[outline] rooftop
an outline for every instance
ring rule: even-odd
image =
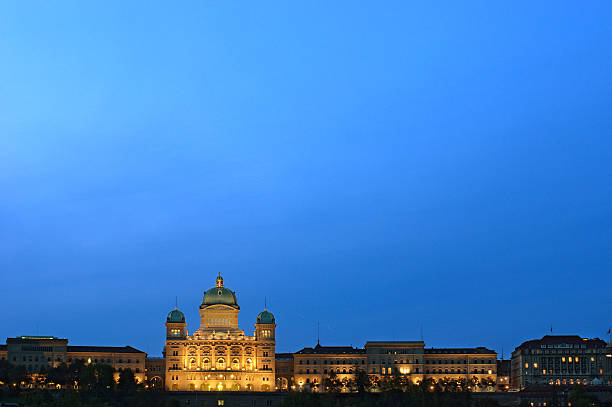
[[[491,350],[484,347],[478,347],[474,348],[428,348],[424,349],[425,354],[496,354],[495,350]]]
[[[584,345],[589,348],[595,348],[606,347],[606,342],[598,338],[588,339],[590,338],[582,338],[577,335],[546,335],[540,339],[536,339],[527,341],[518,346],[517,349],[523,349],[540,348],[544,345],[549,346],[565,347],[561,345]]]
[[[276,360],[283,359],[292,360],[293,358],[293,354],[291,353],[277,353],[275,354],[275,358]]]
[[[365,346],[372,345],[420,345],[424,345],[424,341],[367,341]]]
[[[114,353],[138,353],[143,354],[146,352],[141,351],[130,346],[119,347],[103,346],[67,346],[67,352],[91,352]]]
[[[365,354],[365,349],[359,348],[354,348],[350,346],[322,346],[318,344],[314,348],[310,347],[306,347],[295,353],[298,354]]]
[[[59,341],[63,342],[68,343],[68,339],[51,336],[21,336],[13,338],[6,338],[7,345],[9,343],[30,343],[37,342],[37,343],[49,341]]]

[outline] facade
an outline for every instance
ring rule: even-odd
[[[497,381],[497,352],[483,347],[478,347],[474,348],[433,348],[425,349],[425,377],[437,380],[444,378],[471,380],[476,379],[481,383],[487,380],[493,384],[486,390],[493,391]]]
[[[167,390],[176,391],[274,391],[276,386],[275,367],[275,331],[276,325],[274,315],[265,309],[257,317],[253,336],[246,335],[238,326],[239,308],[235,293],[224,286],[223,279],[219,273],[215,286],[205,292],[199,309],[200,315],[200,327],[190,336],[187,330],[184,314],[177,309],[170,312],[166,320],[166,340],[164,350],[166,361],[165,386]]]
[[[13,364],[25,366],[29,373],[38,373],[43,368],[56,367],[62,363],[70,364],[78,360],[87,363],[102,363],[110,365],[116,370],[115,379],[118,379],[119,371],[129,368],[133,371],[137,382],[143,382],[145,378],[145,361],[146,353],[129,346],[121,347],[91,346],[74,346],[68,345],[68,340],[49,336],[22,336],[15,338],[7,338],[6,351],[5,355],[0,351],[0,359],[4,357]]]
[[[294,372],[294,358],[292,353],[276,353],[275,358],[275,365],[276,387],[277,391],[287,391],[291,389],[295,389]]]
[[[424,341],[368,341],[363,348],[323,346],[319,344],[313,348],[304,348],[293,355],[293,364],[295,388],[319,391],[325,391],[324,380],[333,372],[339,380],[355,380],[357,370],[363,370],[371,377],[378,379],[398,374],[407,377],[416,385],[426,379],[465,379],[469,381],[474,378],[488,379],[491,384],[486,390],[493,391],[497,380],[497,353],[484,347],[472,348],[425,348]]]
[[[166,368],[165,358],[161,357],[147,357],[145,360],[145,370],[147,383],[149,387],[164,389],[165,387],[164,383]]]
[[[293,354],[293,359],[294,381],[297,389],[301,389],[305,388],[315,390],[324,391],[323,384],[323,380],[333,372],[339,380],[344,380],[354,379],[355,374],[357,369],[365,370],[366,362],[366,354],[365,349],[339,346],[322,346],[318,344],[313,348],[309,347],[305,348]]]
[[[521,389],[534,385],[563,385],[584,384],[589,385],[612,384],[610,360],[607,356],[612,348],[599,338],[589,339],[580,337],[576,335],[566,336],[559,336],[547,335],[542,338],[525,342],[515,349],[512,354],[511,365],[511,386],[516,389]]]
[[[367,357],[367,372],[372,375],[375,375],[381,378],[387,375],[392,375],[398,373],[409,376],[411,380],[415,383],[422,381],[424,377],[424,372],[425,354],[424,350],[425,344],[423,341],[368,341],[365,345]]]

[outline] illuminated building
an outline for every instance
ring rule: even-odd
[[[57,338],[50,336],[23,336],[15,338],[7,338],[7,343],[4,347],[0,347],[0,359],[8,361],[13,364],[24,366],[29,373],[38,373],[42,367],[46,369],[56,367],[62,363],[70,364],[79,360],[87,364],[108,364],[116,370],[115,379],[117,380],[121,370],[129,368],[133,371],[137,382],[143,382],[145,378],[145,361],[146,353],[129,346],[119,347],[97,346],[74,346],[68,345],[68,339]]]
[[[521,389],[531,385],[572,385],[576,384],[591,385],[610,384],[612,379],[607,356],[608,349],[605,341],[598,338],[590,339],[580,337],[576,335],[560,336],[547,335],[540,339],[527,341],[517,347],[512,354],[511,365],[511,387]]]
[[[497,352],[483,347],[469,348],[425,348],[424,341],[387,341],[385,342],[367,342],[365,346],[368,358],[368,374],[376,374],[380,378],[398,373],[409,377],[414,384],[418,383],[423,380],[430,379],[437,381],[441,379],[466,379],[468,382],[474,378],[479,380],[490,379],[492,383],[496,383],[497,373]],[[493,391],[495,385],[486,390]]]
[[[363,349],[339,346],[322,346],[318,344],[313,348],[304,348],[294,354],[294,379],[296,388],[303,388],[315,391],[325,391],[325,379],[333,372],[337,378],[346,384],[350,380],[355,380],[357,370],[365,371],[371,378],[382,379],[389,376],[400,375],[406,377],[416,385],[425,379],[465,379],[469,382],[473,378],[490,380],[493,385],[488,387],[479,387],[472,389],[478,391],[482,390],[493,391],[497,377],[497,353],[484,347],[470,348],[425,348],[424,341],[368,341]],[[343,390],[348,390],[345,385]]]
[[[164,351],[166,362],[165,388],[172,391],[272,391],[276,390],[275,379],[275,317],[267,310],[262,311],[256,319],[254,336],[245,335],[238,325],[238,315],[240,310],[235,293],[224,286],[223,279],[219,273],[215,286],[205,292],[199,309],[200,315],[200,327],[190,336],[187,330],[184,314],[177,309],[170,312],[166,320],[166,340]]]
[[[358,368],[365,370],[366,354],[364,349],[342,346],[322,346],[318,343],[314,348],[310,347],[305,348],[293,354],[294,374],[294,382],[297,389],[303,388],[310,389],[317,391],[325,391],[324,386],[324,379],[328,377],[333,371],[338,379],[344,380],[354,379],[355,373]]]

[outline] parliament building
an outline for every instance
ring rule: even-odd
[[[172,391],[275,391],[275,319],[273,314],[265,309],[256,318],[254,335],[249,335],[239,328],[238,319],[240,310],[235,293],[224,286],[223,279],[219,273],[215,286],[204,292],[202,302],[199,308],[201,326],[190,335],[187,329],[184,314],[176,308],[168,314],[166,321],[166,340],[164,349],[165,363],[165,388]]]

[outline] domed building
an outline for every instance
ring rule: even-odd
[[[257,315],[254,334],[250,336],[239,328],[238,319],[240,310],[235,292],[225,287],[223,279],[219,272],[215,286],[205,291],[199,308],[200,318],[200,327],[189,335],[184,314],[176,308],[168,314],[166,321],[166,343],[164,349],[166,361],[166,389],[173,391],[275,391],[275,319],[273,314],[266,309]]]

